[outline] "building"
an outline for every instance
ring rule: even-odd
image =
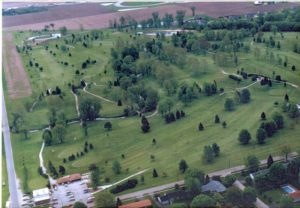
[[[34,205],[37,206],[45,205],[49,204],[50,200],[50,193],[48,188],[42,188],[44,189],[33,190],[33,197]]]
[[[57,184],[59,185],[67,183],[69,183],[81,180],[82,177],[81,176],[79,173],[75,173],[77,174],[68,175],[61,178],[57,179]]]
[[[202,192],[220,193],[226,191],[226,187],[220,182],[215,180],[211,180],[210,182],[205,185],[202,186],[201,189]]]
[[[300,191],[298,190],[292,193],[290,193],[288,194],[290,198],[292,198],[294,203],[299,203],[300,201]]]
[[[152,208],[152,202],[148,199],[140,201],[127,204],[123,205],[121,205],[117,208]]]
[[[194,196],[193,194],[187,191],[182,190],[178,190],[173,192],[167,193],[162,196],[157,197],[158,202],[162,204],[162,205],[166,205],[171,204],[175,201],[175,202],[178,201],[192,200]]]

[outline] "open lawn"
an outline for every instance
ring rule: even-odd
[[[68,125],[63,143],[59,144],[55,141],[53,145],[45,148],[44,153],[45,165],[50,159],[57,169],[60,164],[66,168],[66,174],[87,172],[90,164],[94,163],[100,167],[102,184],[119,180],[144,169],[151,169],[144,174],[146,183],[135,188],[140,189],[181,179],[185,176],[179,173],[178,166],[179,161],[184,158],[190,167],[196,167],[205,171],[206,173],[243,164],[246,156],[253,153],[260,159],[265,159],[269,154],[280,155],[282,146],[289,145],[292,151],[300,151],[300,144],[297,140],[300,133],[299,118],[292,120],[283,112],[281,107],[284,103],[284,97],[287,92],[292,103],[299,103],[300,95],[300,89],[288,85],[284,87],[283,83],[274,82],[272,87],[262,86],[258,83],[250,87],[251,99],[250,103],[236,105],[234,111],[228,112],[224,110],[224,103],[227,98],[237,99],[235,93],[218,94],[208,97],[201,93],[199,98],[188,104],[184,104],[177,100],[177,95],[169,97],[177,101],[172,110],[183,109],[187,116],[170,124],[166,124],[161,114],[148,118],[151,128],[149,133],[145,134],[141,131],[141,119],[137,116],[120,119],[111,119],[112,127],[111,132],[103,128],[105,121],[88,122],[88,136],[84,136],[82,128],[77,124]],[[78,93],[79,101],[89,98],[101,104],[100,117],[114,117],[122,114],[125,106],[131,104],[125,91],[122,95],[115,92],[120,88],[113,86],[108,90],[108,81],[114,81],[114,74],[110,61],[110,51],[118,37],[130,40],[129,34],[104,30],[102,38],[90,42],[86,49],[81,43],[70,43],[71,35],[67,37],[68,44],[62,39],[49,42],[43,45],[34,46],[28,55],[22,52],[22,59],[33,90],[33,96],[13,101],[7,100],[10,123],[12,119],[12,112],[21,112],[26,122],[22,124],[21,129],[31,129],[48,123],[49,107],[55,106],[59,112],[63,112],[68,119],[77,117],[75,105],[75,99],[71,92],[69,84],[79,85],[81,79],[92,85],[85,90],[116,102],[119,96],[123,103],[123,107],[88,94],[79,88]],[[214,64],[211,54],[198,56],[190,54],[186,55],[196,59],[201,63],[206,62],[208,68],[199,75],[195,76],[188,63],[181,68],[173,64],[165,65],[160,63],[159,67],[171,70],[178,83],[197,83],[202,87],[205,82],[211,83],[215,80],[219,88],[224,88],[225,92],[252,84],[251,79],[243,80],[240,84],[230,79],[222,71],[234,73],[243,67],[246,72],[256,72],[272,77],[273,71],[292,83],[300,86],[299,56],[291,52],[291,42],[295,40],[296,33],[284,33],[285,38],[282,42],[282,49],[270,49],[276,54],[288,57],[288,66],[285,68],[262,57],[257,59],[252,55],[255,47],[261,48],[261,55],[265,54],[266,47],[262,44],[251,45],[251,39],[244,41],[251,46],[249,53],[239,52],[239,65],[230,67],[220,67]],[[39,165],[38,155],[42,142],[42,132],[31,133],[28,140],[23,140],[23,134],[13,134],[12,141],[16,169],[18,176],[22,181],[24,164],[29,172],[28,189],[44,187],[47,182],[36,172]],[[256,131],[261,122],[260,118],[261,112],[265,112],[269,120],[273,112],[280,112],[284,115],[285,127],[277,132],[272,138],[267,138],[265,145],[257,145],[255,137]],[[51,96],[38,101],[32,112],[27,112],[25,106],[27,102],[33,103],[39,95],[47,89],[53,89],[57,86],[61,87],[63,99],[51,100]],[[211,145],[216,142],[220,147],[220,156],[210,164],[205,164],[202,159],[204,145]],[[160,99],[167,97],[165,89],[152,77],[143,78],[145,88],[156,88]],[[248,129],[253,137],[248,146],[241,146],[237,140],[239,132],[243,129]],[[67,159],[71,155],[83,152],[85,142],[93,144],[94,148],[73,160],[63,163],[63,158]],[[121,174],[115,175],[112,171],[112,163],[116,160],[120,161],[122,168]],[[15,41],[19,42],[23,39],[33,34],[15,32]],[[221,124],[214,124],[214,118],[217,113],[220,118],[221,122],[226,121],[228,128],[223,128]],[[87,69],[81,69],[82,63],[88,59],[96,60],[96,64],[89,64]],[[29,67],[29,59],[43,67],[42,72],[37,66]],[[153,167],[157,170],[159,177],[153,179],[152,174]],[[205,131],[198,131],[199,122],[203,123]],[[66,45],[68,51],[63,52],[60,45]],[[298,69],[294,72],[290,69],[293,64]],[[73,31],[76,35],[89,33]],[[151,144],[154,137],[157,141],[156,145]],[[80,75],[76,75],[76,70],[80,71]],[[274,106],[275,101],[280,104]],[[267,38],[269,33],[264,33]],[[141,36],[139,41],[144,41]],[[44,49],[47,44],[48,50]]]

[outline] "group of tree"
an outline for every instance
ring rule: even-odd
[[[99,112],[101,108],[101,106],[99,102],[94,101],[90,99],[84,99],[84,100],[80,102],[79,109],[80,113],[80,117],[82,120],[83,121],[91,121],[95,120],[99,115]]]
[[[177,110],[175,114],[173,112],[165,113],[164,115],[165,121],[167,124],[170,123],[175,122],[175,121],[185,117],[185,113],[182,109],[181,111]]]
[[[100,172],[99,167],[94,164],[92,164],[89,166],[89,170],[91,173],[91,185],[94,190],[96,190],[100,184]]]
[[[110,191],[111,193],[115,194],[125,191],[129,189],[131,189],[135,188],[138,183],[138,180],[136,179],[128,179],[125,183],[118,185]]]
[[[215,143],[214,142],[211,146],[209,145],[204,146],[203,155],[203,159],[205,163],[209,163],[213,162],[213,161],[215,157],[219,157],[220,151],[220,147]]]

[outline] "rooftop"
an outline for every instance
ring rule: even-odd
[[[81,175],[79,173],[75,173],[77,174],[68,175],[61,178],[57,179],[57,184],[60,184],[67,183],[79,180],[81,180]]]
[[[201,188],[202,192],[223,192],[227,189],[226,188],[221,182],[215,180],[211,180],[208,184],[202,186]]]
[[[44,188],[42,189],[34,190],[33,192],[33,196],[34,202],[37,202],[46,200],[50,199],[50,193],[48,188]]]

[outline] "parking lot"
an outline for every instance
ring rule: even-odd
[[[68,206],[73,204],[77,201],[83,202],[85,205],[86,203],[89,208],[93,208],[93,197],[91,193],[91,188],[90,190],[87,186],[86,181],[82,180],[74,182],[68,184],[60,185],[59,185],[54,189],[52,189],[51,201],[50,205],[51,204],[53,208],[58,208]]]

